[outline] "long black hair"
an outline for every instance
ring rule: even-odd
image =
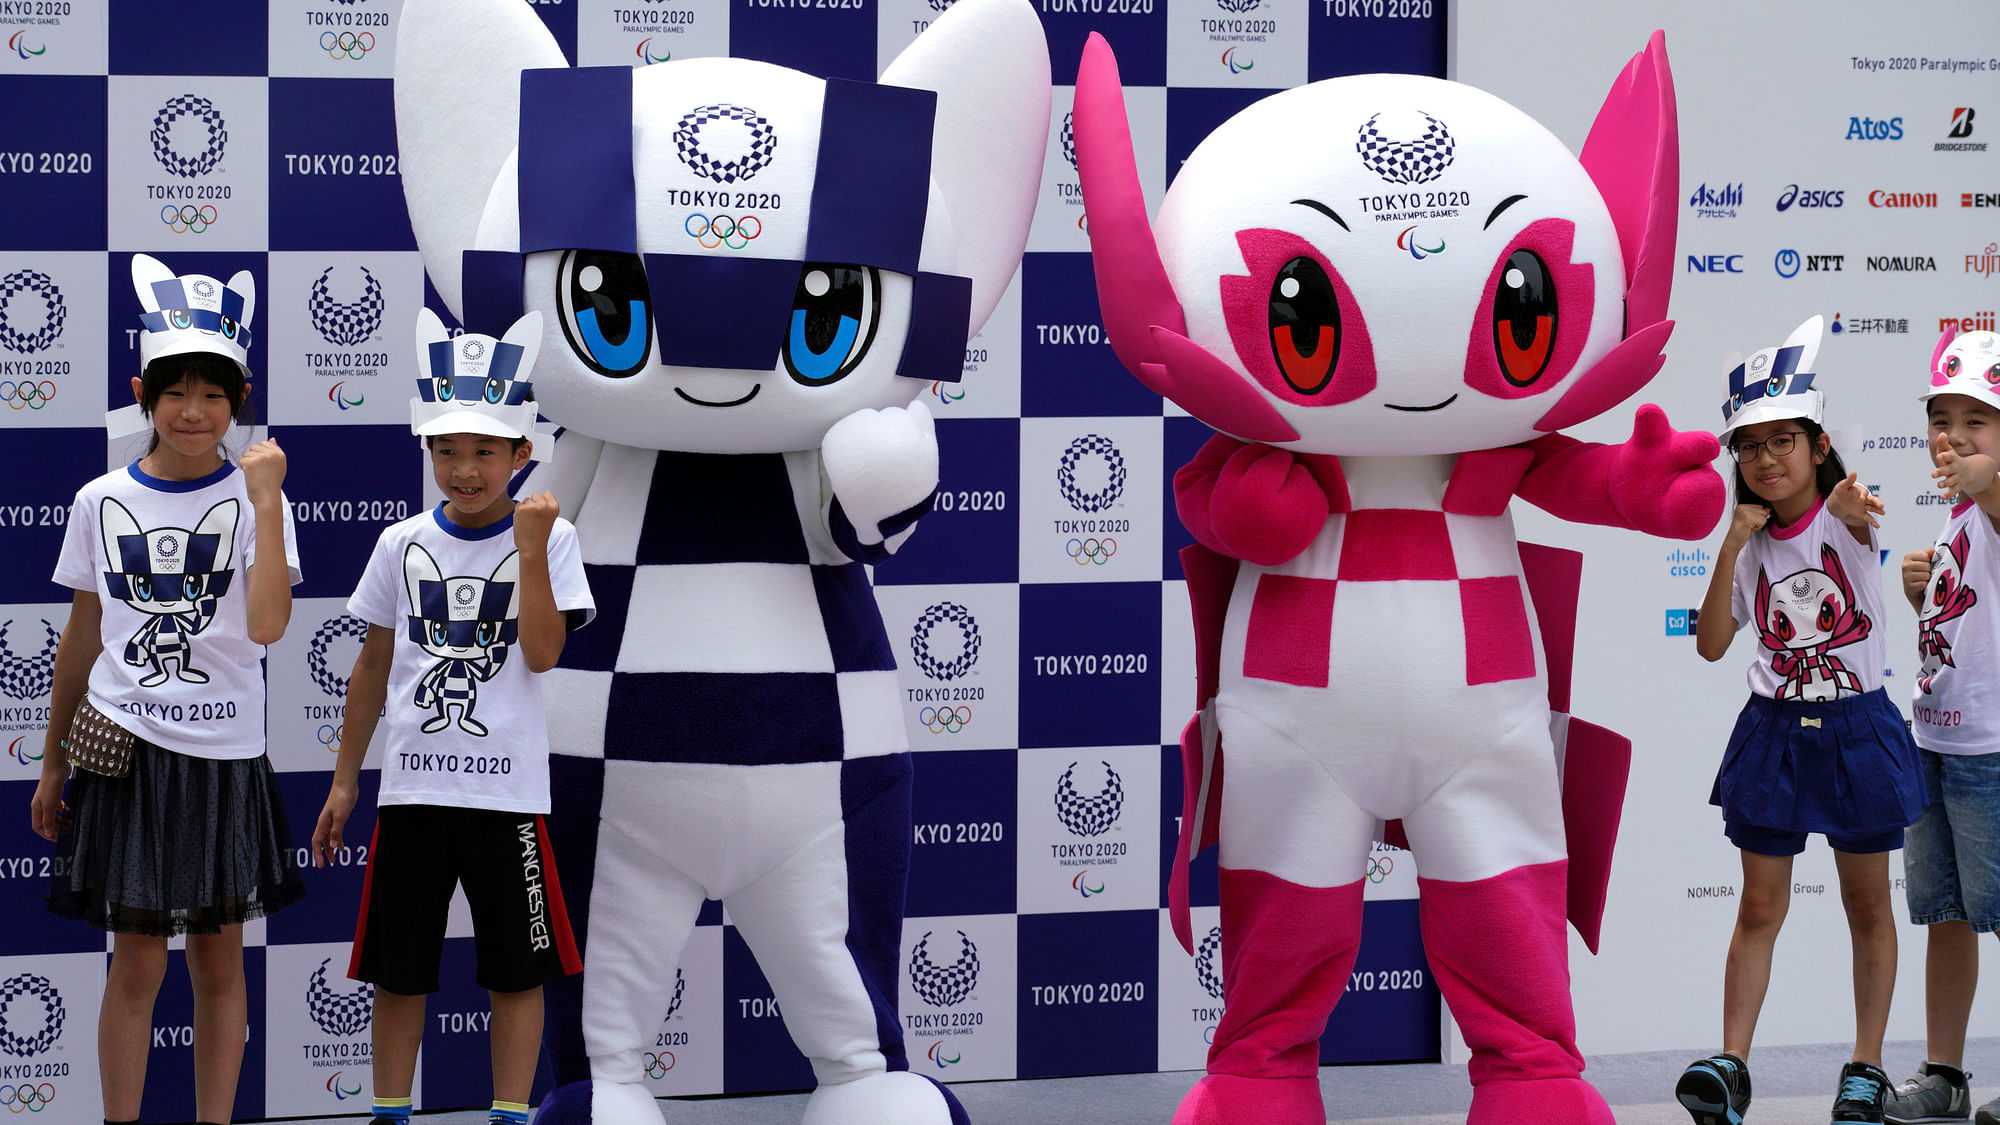
[[[1824,499],[1848,474],[1838,453],[1829,443],[1824,458],[1816,467],[1815,482],[1818,495]],[[1756,504],[1765,508],[1775,516],[1773,505],[1750,488],[1743,473],[1743,463],[1735,462],[1734,489],[1734,503],[1739,504]],[[1821,425],[1806,418],[1795,419],[1804,430],[1809,450],[1816,453],[1825,431]],[[1735,461],[1733,448],[1726,446],[1731,455],[1731,461]],[[1736,435],[1732,432],[1731,439],[1732,445]]]
[[[225,394],[230,404],[232,420],[239,425],[251,425],[247,379],[244,370],[232,360],[216,353],[194,352],[160,357],[148,364],[141,377],[139,403],[142,413],[150,420],[161,394],[184,378],[214,386]],[[150,437],[146,452],[149,456],[158,446],[158,435],[156,431]]]

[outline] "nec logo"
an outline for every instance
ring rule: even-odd
[[[1722,254],[1698,255],[1689,254],[1686,258],[1686,271],[1692,273],[1729,273],[1740,274],[1744,272],[1741,263],[1744,257],[1740,254],[1720,255]]]
[[[1665,636],[1693,636],[1696,632],[1699,612],[1697,608],[1665,610]]]

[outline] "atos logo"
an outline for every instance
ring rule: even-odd
[[[1121,453],[1111,439],[1095,434],[1088,434],[1073,440],[1062,455],[1057,474],[1057,483],[1063,497],[1075,510],[1088,513],[1101,512],[1110,508],[1120,499],[1127,477],[1127,470]],[[1097,457],[1104,466],[1106,483],[1098,490],[1085,490],[1077,481],[1077,468],[1085,457]]]
[[[1902,116],[1879,120],[1868,117],[1859,117],[1851,116],[1845,136],[1846,140],[1901,140],[1904,134]]]
[[[1198,948],[1195,959],[1197,979],[1207,993],[1218,1001],[1224,999],[1224,983],[1218,963],[1221,943],[1221,932],[1219,924],[1211,929]]]
[[[1795,183],[1787,186],[1776,201],[1776,211],[1783,213],[1795,205],[1803,209],[1823,208],[1834,209],[1844,207],[1844,190],[1808,189],[1803,190]]]
[[[960,948],[955,960],[942,967],[933,961],[927,945],[935,933],[927,931],[911,951],[910,976],[913,989],[924,1002],[935,1007],[951,1007],[966,999],[977,985],[980,967],[977,946],[963,930],[957,930]]]
[[[679,119],[673,138],[680,159],[697,175],[715,182],[732,183],[748,181],[770,163],[775,153],[777,137],[771,124],[753,109],[730,104],[713,104],[696,108]]]
[[[947,601],[933,604],[924,610],[915,625],[910,640],[911,659],[925,675],[933,680],[950,681],[967,675],[978,660],[982,639],[976,620],[967,607]],[[959,634],[958,653],[948,658],[941,658],[933,651],[931,643],[933,633],[941,624],[955,627]]]
[[[328,284],[334,267],[327,267],[314,282],[308,295],[308,309],[313,326],[328,342],[337,346],[352,347],[374,336],[384,320],[385,302],[381,284],[366,267],[358,267],[364,284],[361,296],[350,302],[340,302],[333,298]]]
[[[315,632],[309,644],[307,659],[308,672],[313,682],[329,697],[344,700],[349,680],[337,672],[328,662],[329,648],[336,639],[346,637],[359,641],[365,640],[368,627],[361,619],[347,614],[340,614],[326,620]]]
[[[1059,820],[1074,836],[1087,837],[1102,835],[1116,823],[1122,811],[1124,792],[1120,777],[1107,762],[1101,762],[1105,771],[1105,781],[1097,794],[1086,797],[1076,789],[1073,776],[1079,762],[1072,762],[1059,779],[1054,795],[1054,802]]]
[[[1665,611],[1665,636],[1695,636],[1697,629],[1699,611],[1696,607],[1684,609],[1669,609]]]
[[[1712,189],[1704,181],[1689,197],[1688,204],[1698,216],[1712,218],[1733,218],[1737,216],[1737,209],[1742,206],[1744,193],[1742,183],[1728,184]]]
[[[1380,113],[1370,117],[1357,131],[1356,150],[1364,165],[1386,181],[1393,183],[1422,184],[1437,180],[1454,161],[1455,142],[1444,122],[1419,111],[1414,118],[1405,115],[1391,126],[1397,135],[1393,137],[1384,133]]]
[[[191,94],[184,94],[167,101],[155,115],[149,135],[155,159],[171,174],[185,178],[193,178],[211,172],[223,157],[229,139],[223,117],[210,100]],[[200,124],[204,131],[199,148],[195,148],[189,143],[190,135],[196,131],[189,126],[176,127],[184,118]],[[176,133],[180,134],[181,143],[176,144]],[[189,144],[191,155],[181,144]]]
[[[23,972],[0,984],[0,1051],[23,1059],[47,1051],[62,1034],[66,1012],[60,993],[47,977]]]
[[[1739,254],[1720,254],[1698,255],[1691,254],[1686,256],[1686,271],[1690,273],[1703,273],[1714,274],[1727,273],[1740,274],[1744,272],[1742,265],[1743,256]]]
[[[373,984],[362,983],[351,992],[337,993],[327,984],[326,973],[330,958],[323,960],[309,978],[306,996],[308,1012],[314,1023],[329,1035],[342,1036],[355,1035],[369,1028],[374,990]]]
[[[34,270],[19,270],[0,277],[0,346],[19,353],[33,354],[48,348],[61,336],[66,319],[67,309],[62,293],[49,276]]]
[[[0,624],[0,691],[13,698],[22,700],[37,699],[47,694],[52,687],[55,658],[60,634],[47,620],[43,619],[44,638],[40,652],[28,658],[14,652],[7,639],[8,631],[15,625],[12,620]]]

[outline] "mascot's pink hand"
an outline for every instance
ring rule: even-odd
[[[1727,488],[1712,465],[1721,450],[1716,436],[1706,432],[1678,432],[1673,430],[1660,406],[1645,403],[1636,414],[1632,439],[1616,448],[1616,459],[1611,470],[1610,489],[1613,503],[1636,530],[1683,540],[1701,538],[1714,528],[1722,512]]]
[[[1217,472],[1207,514],[1214,537],[1228,548],[1228,554],[1259,565],[1275,566],[1296,556],[1311,543],[1326,523],[1330,507],[1323,487],[1291,452],[1260,444],[1249,444],[1234,452]]]

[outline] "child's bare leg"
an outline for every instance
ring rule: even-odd
[[[541,986],[513,993],[489,992],[492,1013],[490,1036],[495,1101],[525,1103],[529,1101],[541,1044],[543,1017],[543,999]]]
[[[247,999],[243,962],[241,924],[223,926],[217,934],[190,934],[187,940],[186,957],[193,997],[193,1044],[197,1122],[224,1123],[231,1121],[245,1042]]]
[[[1978,975],[1978,935],[1964,920],[1952,920],[1928,925],[1925,971],[1926,991],[1926,1039],[1928,1060],[1962,1069],[1964,1047]]]
[[[1856,1031],[1854,1060],[1880,1066],[1882,1043],[1894,988],[1897,965],[1897,946],[1894,911],[1888,879],[1888,853],[1853,854],[1835,851],[1834,856],[1851,937]]]
[[[168,945],[165,938],[119,932],[114,938],[114,952],[107,976],[99,1017],[98,1048],[104,1119],[112,1121],[136,1121],[139,1117],[148,1058],[154,1002],[168,962]]]
[[[1775,940],[1788,911],[1793,858],[1740,851],[1744,876],[1737,920],[1726,960],[1724,1010],[1724,1051],[1746,1060],[1748,1056],[1761,1007],[1768,987]]]
[[[378,1099],[405,1098],[411,1095],[418,1052],[422,1037],[427,996],[392,993],[378,987],[375,991],[371,1027],[374,1097]]]

